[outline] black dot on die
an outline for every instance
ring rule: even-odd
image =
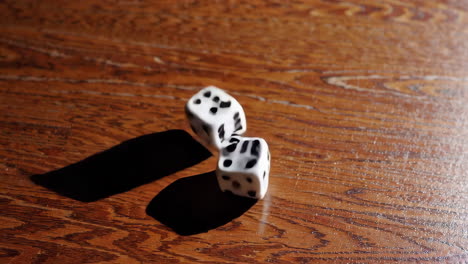
[[[246,168],[252,168],[257,163],[257,159],[252,159],[250,160],[246,163],[245,169]]]
[[[241,185],[238,181],[233,181],[232,183],[232,187],[235,189],[238,189],[242,186]]]
[[[264,171],[263,176],[264,179],[266,175],[266,171]]]
[[[228,159],[226,159],[223,163],[224,167],[230,167],[232,163],[232,160]]]
[[[201,102],[201,100],[199,99],[197,99],[193,102],[196,104],[200,104]]]
[[[214,102],[219,102],[220,98],[217,96],[216,95],[213,99]]]
[[[241,147],[240,153],[242,153],[246,152],[247,149],[249,144],[249,141],[244,141]]]
[[[252,197],[255,197],[256,195],[256,191],[248,191],[248,195]]]
[[[252,142],[251,153],[252,155],[259,156],[260,145],[260,141],[259,140],[255,140]]]
[[[221,102],[220,105],[221,108],[227,108],[231,106],[231,101],[226,101],[228,102]]]
[[[226,175],[224,175],[223,174],[222,179],[226,180],[230,180],[230,177]]]
[[[209,91],[208,91],[204,93],[204,96],[208,98],[211,96],[211,92]]]
[[[224,124],[222,124],[218,129],[218,135],[222,142],[224,141],[225,132],[224,128]]]
[[[232,144],[226,147],[226,150],[229,152],[234,152],[237,146],[237,143],[233,143],[235,144]]]
[[[252,183],[252,178],[248,177],[246,178],[247,182]]]
[[[210,107],[210,111],[212,114],[216,114],[218,109],[216,107],[212,107],[211,109]]]

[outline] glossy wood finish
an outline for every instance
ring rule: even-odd
[[[0,230],[0,263],[13,263],[351,263],[424,262],[465,263],[468,258],[468,1],[424,0],[197,1],[144,1],[130,0],[42,1],[6,0],[0,2]],[[248,120],[248,135],[264,137],[270,144],[273,162],[268,196],[230,223],[205,233],[182,237],[144,213],[154,196],[177,179],[212,171],[216,163],[215,156],[195,166],[123,193],[91,203],[78,202],[31,183],[30,176],[63,167],[140,135],[171,129],[190,129],[184,117],[184,103],[194,92],[207,85],[216,85],[229,91],[244,105]]]

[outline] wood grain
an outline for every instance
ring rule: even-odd
[[[468,258],[468,0],[401,0],[193,1],[144,1],[130,0],[42,1],[0,0],[0,212],[0,262],[5,263],[419,263],[467,263]],[[227,90],[239,100],[246,110],[249,129],[246,135],[263,137],[270,143],[272,162],[269,194],[238,218],[210,232],[189,236],[180,236],[145,213],[145,208],[159,192],[178,179],[211,171],[216,165],[216,156],[195,166],[123,193],[91,203],[83,203],[61,196],[30,181],[29,176],[63,167],[141,135],[172,129],[190,130],[184,116],[184,103],[197,90],[208,85],[215,85]]]

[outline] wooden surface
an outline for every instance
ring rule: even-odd
[[[468,257],[468,0],[402,0],[369,1],[363,0],[257,1],[108,1],[6,0],[0,2],[0,263],[353,263],[422,262],[467,263]],[[146,214],[146,208],[154,197],[177,179],[212,171],[216,163],[215,156],[179,172],[95,202],[81,202],[58,194],[31,181],[30,176],[61,168],[141,135],[176,129],[190,130],[184,115],[184,102],[205,85],[215,85],[227,90],[239,100],[246,110],[249,136],[261,136],[269,142],[273,161],[268,195],[237,218],[208,232],[186,236],[180,235]]]

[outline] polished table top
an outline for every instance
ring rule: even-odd
[[[405,0],[215,1],[51,1],[6,0],[0,2],[0,263],[350,263],[425,262],[464,263],[468,258],[467,216],[468,194],[468,1]],[[265,137],[270,146],[272,158],[269,190],[265,199],[257,202],[228,197],[217,188],[213,172],[218,159],[195,141],[184,114],[184,104],[198,90],[208,85],[221,87],[237,98],[246,111],[248,126],[247,136]]]

